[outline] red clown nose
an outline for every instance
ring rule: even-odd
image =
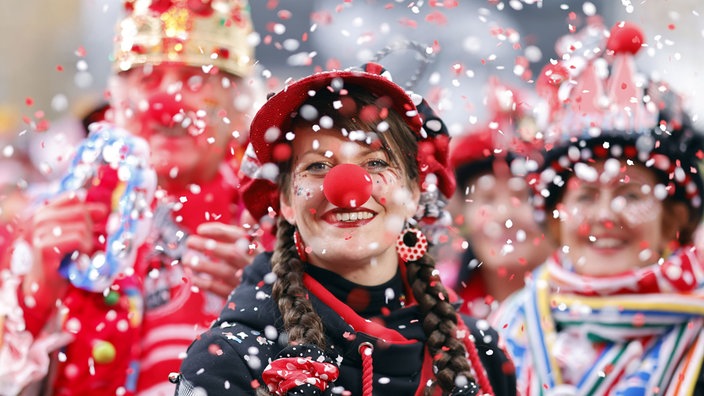
[[[149,120],[153,121],[163,126],[170,127],[174,126],[176,114],[187,111],[181,102],[176,100],[174,94],[158,93],[151,96],[148,101],[149,107],[144,116]]]
[[[372,183],[371,176],[360,166],[352,164],[339,164],[331,169],[325,177],[323,184],[323,192],[328,201],[339,207],[346,208],[355,208],[365,203],[370,198],[372,191]]]

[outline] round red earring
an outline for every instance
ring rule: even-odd
[[[418,229],[409,226],[404,229],[397,239],[397,246],[396,246],[399,257],[405,262],[418,260],[426,254],[428,247],[427,237]]]

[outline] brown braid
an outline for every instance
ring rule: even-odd
[[[468,381],[473,380],[465,346],[461,339],[456,338],[458,315],[454,307],[450,302],[448,294],[435,271],[435,262],[430,256],[426,255],[419,260],[407,263],[407,275],[409,284],[418,303],[420,311],[423,316],[423,328],[427,338],[427,346],[437,368],[436,379],[444,394],[449,393],[455,386],[455,379],[460,375],[464,375]]]
[[[283,217],[279,217],[277,227],[277,244],[272,259],[272,271],[277,277],[273,287],[272,297],[277,301],[289,339],[289,344],[312,344],[324,350],[325,346],[325,340],[322,320],[313,308],[308,296],[308,292],[303,283],[304,266],[297,254],[293,240],[294,228]]]
[[[279,217],[277,224],[277,241],[272,258],[272,271],[277,277],[273,285],[272,296],[277,303],[283,318],[284,326],[287,332],[289,345],[303,344],[314,345],[324,350],[325,346],[325,339],[322,320],[315,311],[308,297],[308,292],[303,283],[304,266],[297,254],[293,238],[295,227],[288,223],[283,217]],[[257,388],[257,396],[271,396],[264,385]]]

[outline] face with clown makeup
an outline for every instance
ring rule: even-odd
[[[556,208],[559,218],[552,220],[551,227],[553,234],[558,236],[560,246],[570,259],[578,273],[591,276],[606,276],[613,275],[656,263],[663,255],[671,242],[677,238],[677,231],[686,220],[687,210],[684,204],[664,200],[666,193],[653,171],[640,164],[628,164],[623,160],[610,159],[589,164],[579,163],[574,166],[574,175],[567,180],[562,198]]]
[[[338,129],[323,129],[315,132],[311,127],[301,126],[294,129],[295,137],[292,146],[292,161],[289,179],[282,184],[281,212],[288,222],[296,226],[305,246],[309,261],[315,265],[333,271],[350,280],[362,284],[372,284],[384,282],[396,273],[398,262],[395,243],[404,226],[404,222],[417,211],[419,196],[419,187],[415,181],[410,180],[403,166],[399,165],[379,143],[368,145],[362,142],[352,141]],[[372,178],[372,193],[368,200],[353,208],[341,208],[328,201],[323,192],[323,182],[332,168],[341,164],[353,164],[362,167]]]
[[[160,64],[135,67],[112,77],[109,86],[114,120],[116,124],[146,139],[150,144],[152,164],[156,169],[161,185],[175,184],[182,185],[208,180],[213,177],[232,143],[243,143],[247,137],[246,114],[252,107],[252,95],[245,81],[226,73],[205,73],[202,68],[176,64]]]

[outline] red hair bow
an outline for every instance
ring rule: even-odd
[[[336,365],[331,363],[314,361],[311,357],[291,357],[287,358],[280,358],[271,362],[263,372],[262,377],[270,392],[276,395],[281,396],[286,395],[288,391],[304,385],[314,386],[324,392],[327,387],[329,382],[335,381],[339,375],[339,369]]]

